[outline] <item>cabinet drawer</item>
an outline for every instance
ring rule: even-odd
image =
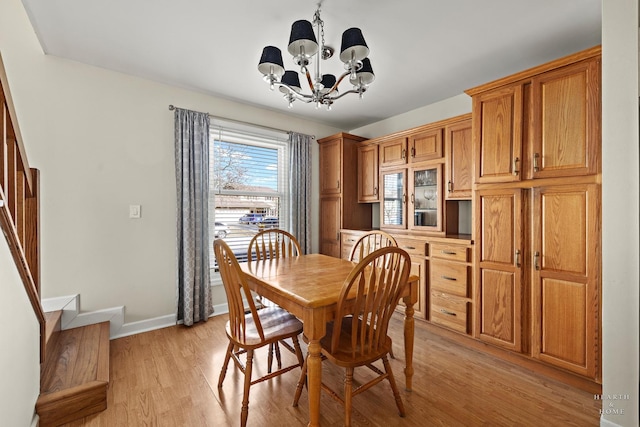
[[[415,256],[426,257],[426,242],[422,240],[412,239],[399,238],[394,236],[398,245],[398,247],[408,252],[410,255]]]
[[[348,259],[348,258],[353,247],[357,241],[362,235],[364,233],[341,232],[341,258]]]
[[[430,243],[430,256],[433,258],[438,258],[451,260],[465,262],[470,262],[470,256],[468,248],[466,246],[454,245],[442,243]]]
[[[468,301],[462,300],[455,297],[451,297],[440,292],[435,291],[431,293],[431,301],[430,318],[431,322],[463,333],[469,333],[468,321],[469,317],[469,309],[470,305]]]
[[[430,281],[431,289],[463,297],[468,297],[469,287],[470,267],[465,264],[441,260],[431,260],[430,265]]]

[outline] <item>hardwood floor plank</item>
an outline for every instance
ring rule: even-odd
[[[399,418],[388,382],[383,382],[353,399],[353,426],[383,427],[392,426],[541,426],[599,426],[600,402],[593,399],[593,394],[535,374],[522,367],[466,347],[430,332],[416,323],[414,362],[413,393],[404,389],[404,353],[402,347],[402,320],[394,318],[390,325],[396,359],[390,360],[407,413],[405,418]],[[97,427],[128,426],[234,426],[239,424],[243,377],[231,363],[222,390],[218,390],[217,383],[227,342],[224,331],[225,315],[191,327],[176,326],[111,341],[111,375],[107,410],[67,425]],[[298,408],[291,405],[300,370],[295,370],[274,379],[251,387],[248,425],[260,427],[306,426],[308,418],[307,393],[304,389]],[[321,422],[323,426],[343,426],[343,407],[323,393],[321,400]],[[329,364],[323,364],[323,380],[336,390],[341,392],[343,371]],[[267,372],[267,350],[256,352],[254,372]],[[360,384],[369,378],[368,369],[356,370],[354,381]],[[283,364],[292,361],[294,356],[285,350],[282,354]]]

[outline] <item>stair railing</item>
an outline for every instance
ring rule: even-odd
[[[5,237],[32,307],[40,325],[41,344],[40,349],[40,361],[44,361],[45,318],[40,299],[40,260],[39,195],[39,171],[29,166],[13,103],[10,94],[5,68],[0,54],[0,226]]]

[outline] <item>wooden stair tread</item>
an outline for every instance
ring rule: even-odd
[[[106,409],[106,397],[109,380],[109,336],[110,328],[109,321],[61,331],[57,334],[56,342],[48,354],[42,370],[41,383],[41,392],[36,405],[36,410],[40,417],[41,425],[57,425],[77,419],[102,410]]]

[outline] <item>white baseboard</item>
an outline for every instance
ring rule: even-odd
[[[124,324],[124,306],[110,308],[89,312],[80,312],[80,296],[76,294],[68,296],[44,299],[42,301],[42,305],[45,312],[62,310],[61,329],[69,329],[107,321],[110,321],[110,339],[120,338],[136,334],[172,326],[184,323],[181,321],[177,323],[175,314],[170,314],[140,321],[128,323]],[[213,306],[214,312],[210,317],[221,315],[228,313],[228,306],[226,303]]]
[[[176,325],[176,314],[170,314],[150,319],[146,319],[141,321],[133,322],[121,325],[120,329],[115,334],[111,333],[110,339],[120,338],[144,332],[146,332]]]

